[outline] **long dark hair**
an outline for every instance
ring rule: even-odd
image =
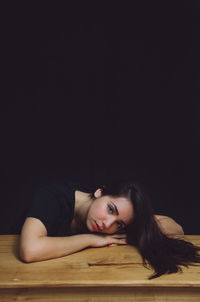
[[[154,274],[147,279],[151,279],[156,278],[164,274],[168,274],[178,272],[182,272],[180,265],[187,267],[190,265],[196,265],[193,263],[200,263],[200,256],[197,251],[200,251],[200,247],[196,246],[193,244],[182,239],[172,238],[162,233],[155,220],[150,199],[145,192],[141,184],[130,182],[116,182],[100,186],[103,195],[107,195],[115,197],[126,197],[132,201],[134,208],[134,222],[126,227],[127,239],[128,244],[136,246],[142,257],[144,267],[147,267],[148,262],[154,270]],[[94,193],[90,195],[94,198]]]

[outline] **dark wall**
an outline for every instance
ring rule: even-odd
[[[5,85],[6,91],[1,112],[2,144],[2,205],[6,204],[13,213],[38,186],[51,180],[63,177],[75,181],[95,184],[121,178],[137,180],[144,184],[151,198],[156,213],[171,216],[182,224],[186,234],[199,234],[199,173],[200,163],[199,156],[200,146],[199,97],[200,43],[200,15],[198,1],[145,2],[132,6],[120,1],[119,5],[114,1],[99,3],[92,6],[83,1],[72,6],[68,4],[63,7],[59,4],[44,6],[31,5],[10,7],[7,12],[2,43],[5,53],[3,59],[5,66]]]

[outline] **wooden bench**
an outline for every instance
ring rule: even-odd
[[[110,301],[140,301],[150,302],[154,301],[198,302],[200,301],[200,266],[190,266],[188,269],[183,267],[183,273],[178,273],[167,275],[151,280],[146,279],[154,272],[142,266],[141,257],[136,249],[131,246],[122,246],[98,248],[90,248],[62,258],[34,263],[24,263],[19,260],[18,252],[19,236],[15,235],[0,235],[0,302],[9,301],[49,301],[88,301],[92,302],[103,301],[109,302]],[[197,245],[200,245],[200,236],[195,235],[191,236],[179,236]]]

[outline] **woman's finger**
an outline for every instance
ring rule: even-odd
[[[123,244],[127,244],[127,240],[123,238],[119,239],[116,239],[114,243]]]
[[[124,234],[116,234],[118,233],[112,235],[112,236],[120,238],[124,238],[128,235]]]
[[[116,234],[111,237],[121,239],[127,238],[127,235],[125,234]]]

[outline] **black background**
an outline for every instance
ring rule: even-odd
[[[74,1],[59,2],[21,3],[13,4],[5,11],[5,19],[1,37],[3,53],[4,77],[2,88],[5,92],[1,108],[2,198],[3,215],[12,212],[10,219],[37,187],[55,179],[64,178],[79,182],[95,184],[117,179],[138,180],[144,185],[151,198],[155,213],[172,217],[182,224],[186,234],[199,234],[199,179],[200,123],[199,119],[200,77],[200,8],[199,1],[163,1],[159,2],[143,1],[123,1],[75,2]]]

